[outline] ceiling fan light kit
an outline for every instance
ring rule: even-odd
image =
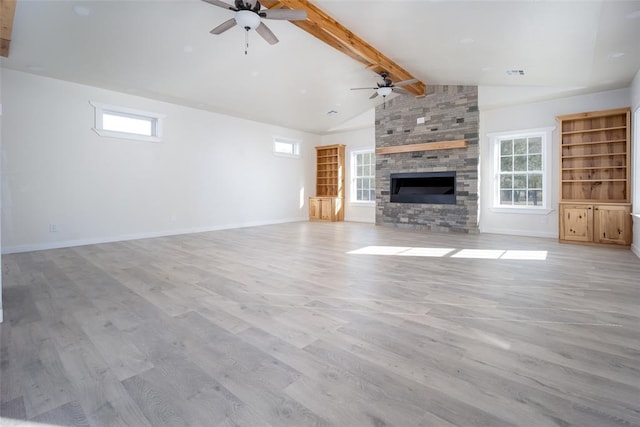
[[[387,86],[381,86],[383,87],[379,87],[377,90],[378,95],[385,97],[391,94],[392,92],[392,88]]]
[[[252,29],[256,29],[260,25],[261,21],[260,16],[256,13],[252,11],[248,10],[239,10],[235,12],[234,19],[238,25],[248,31]]]

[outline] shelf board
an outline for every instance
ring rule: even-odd
[[[626,138],[624,139],[611,140],[601,141],[579,142],[572,143],[562,144],[562,148],[576,146],[595,145],[611,143],[625,143],[627,142]]]
[[[564,204],[589,205],[593,204],[606,205],[610,204],[613,205],[622,205],[626,206],[630,205],[628,200],[615,199],[610,200],[596,199],[572,199],[564,198],[559,201],[559,203]]]
[[[566,159],[587,158],[601,157],[616,156],[626,156],[627,152],[621,152],[617,153],[595,154],[574,155],[570,156],[562,156],[562,160]]]
[[[564,121],[575,121],[588,119],[605,118],[609,118],[618,115],[623,116],[629,112],[629,107],[624,107],[622,108],[610,109],[606,110],[586,112],[569,114],[557,116],[557,119]]]
[[[589,129],[570,131],[563,131],[561,134],[562,136],[567,135],[579,134],[584,133],[588,133],[605,131],[618,130],[625,129],[627,128],[626,124],[621,126],[607,127],[603,128]]]
[[[585,170],[596,170],[617,169],[625,169],[628,167],[626,166],[600,166],[598,167],[579,167],[565,168],[561,168],[562,171]]]
[[[578,183],[599,182],[626,182],[627,180],[623,178],[619,179],[585,179],[565,180],[561,180],[562,183]]]

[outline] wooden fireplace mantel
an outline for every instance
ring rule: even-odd
[[[387,154],[402,153],[423,151],[440,150],[460,148],[465,148],[469,145],[467,140],[454,140],[452,141],[444,141],[423,143],[388,147],[382,147],[376,148],[376,154]]]

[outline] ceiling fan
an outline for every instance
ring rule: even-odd
[[[210,31],[211,34],[218,35],[237,25],[245,29],[245,54],[247,53],[248,41],[248,33],[251,29],[255,29],[258,34],[270,44],[275,44],[279,41],[273,33],[261,20],[261,18],[279,20],[305,20],[307,17],[306,11],[302,10],[286,9],[269,9],[261,10],[261,3],[257,0],[235,0],[233,5],[224,2],[219,0],[202,0],[208,3],[219,7],[234,11],[234,17],[224,22]]]
[[[374,90],[374,92],[369,99],[373,99],[379,95],[385,99],[385,107],[386,105],[386,96],[390,95],[393,91],[393,93],[407,94],[408,92],[401,87],[418,82],[418,80],[416,79],[405,80],[394,84],[388,76],[388,72],[381,72],[379,76],[383,79],[383,83],[377,83],[377,87],[373,88],[368,87],[366,88],[353,88],[350,90]]]

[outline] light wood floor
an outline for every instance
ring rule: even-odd
[[[555,240],[485,235],[430,234],[362,224],[303,222],[2,256],[5,320],[1,327],[1,425],[59,425],[125,426],[310,425],[361,426],[472,426],[476,425],[567,426],[640,425],[640,260],[628,250],[558,244]]]

